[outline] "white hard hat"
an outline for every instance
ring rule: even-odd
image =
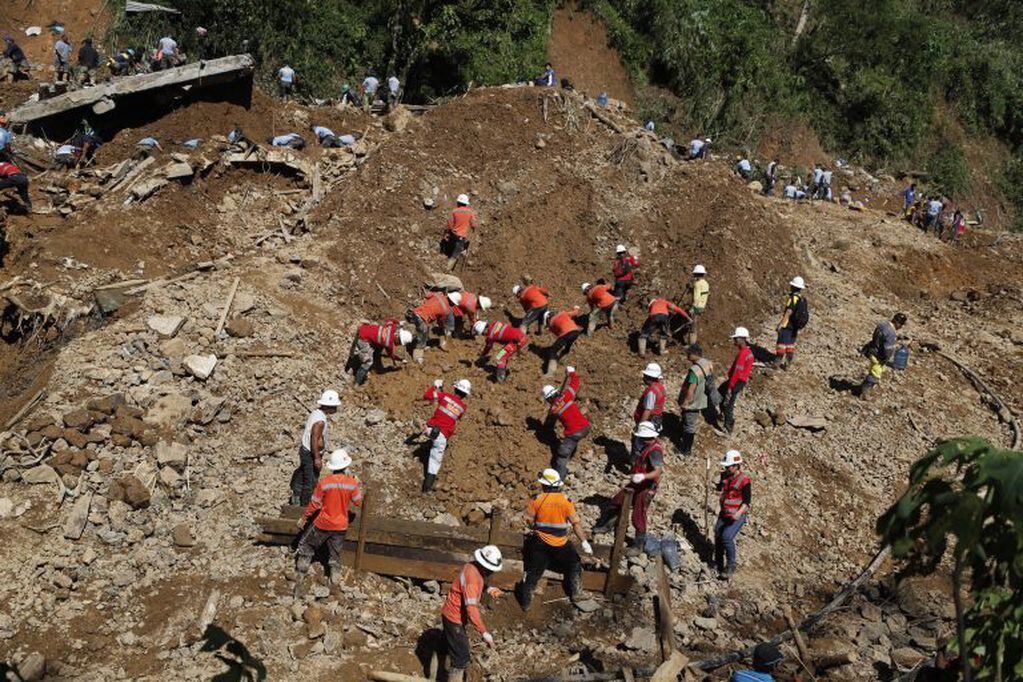
[[[591,285],[587,282],[588,283],[583,283],[581,288],[582,288],[583,293],[584,293],[589,289]]]
[[[480,295],[478,298],[479,308],[483,310],[489,310],[492,306],[492,302],[490,298],[485,296]]]
[[[542,389],[542,395],[545,400],[549,400],[558,394],[558,390],[552,385],[545,385]]]
[[[720,467],[727,467],[743,463],[742,455],[739,451],[734,449],[728,451],[720,463]]]
[[[799,289],[805,289],[805,284],[804,279],[800,276],[795,276],[790,282],[790,286]]]
[[[485,320],[478,320],[473,326],[473,330],[475,334],[479,335],[484,333],[486,329],[487,323]]]
[[[462,193],[457,196],[456,201],[457,203],[465,205],[469,205],[470,201],[468,194]]]
[[[698,264],[692,269],[692,274],[706,275],[707,273],[705,266]]]
[[[713,142],[712,141],[712,139],[710,137],[706,137],[704,141],[707,143]]]
[[[539,476],[537,482],[543,486],[553,487],[557,488],[563,486],[563,481],[558,471],[552,468],[546,468]]]
[[[657,379],[660,379],[663,375],[661,366],[657,363],[651,361],[644,369],[642,373],[646,376]]]
[[[352,459],[346,450],[342,448],[332,451],[328,457],[326,463],[326,467],[332,471],[337,471],[345,469],[352,463]]]
[[[623,253],[627,251],[626,247],[622,244],[618,244],[615,249],[616,253]]]
[[[460,305],[462,297],[460,292],[451,292],[446,295],[452,304],[457,306]]]
[[[739,338],[748,339],[750,335],[748,329],[744,327],[740,326],[735,328],[734,332],[731,336],[732,339]]]
[[[497,546],[491,545],[487,545],[474,551],[474,557],[477,563],[489,570],[495,572],[501,572],[503,560],[501,552]]]
[[[407,345],[413,342],[413,336],[411,332],[404,329],[398,330],[398,337],[400,345]]]
[[[522,288],[521,285],[514,285],[512,289],[513,295],[518,295]]]
[[[639,423],[632,434],[637,437],[646,439],[651,438],[656,438],[658,435],[658,431],[652,422],[648,421],[644,421]]]
[[[454,383],[454,389],[468,396],[471,394],[471,384],[469,380],[465,379],[460,379]]]
[[[337,407],[341,405],[341,400],[336,390],[325,390],[322,394],[318,402],[318,405],[326,407]]]

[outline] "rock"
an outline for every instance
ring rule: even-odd
[[[78,409],[65,414],[63,417],[63,422],[66,427],[72,429],[78,429],[85,432],[95,421],[93,416],[87,409]]]
[[[108,499],[121,501],[127,504],[131,508],[135,510],[142,509],[148,507],[150,503],[150,493],[144,484],[134,475],[128,474],[111,484],[108,494]]]
[[[83,449],[87,446],[90,441],[88,437],[80,431],[75,429],[65,429],[62,434],[62,436],[66,442],[74,448]]]
[[[32,652],[22,659],[17,668],[17,674],[23,682],[34,682],[44,678],[46,661],[43,655],[38,652]]]
[[[899,668],[903,670],[908,670],[916,667],[926,656],[910,647],[901,647],[892,651],[891,658],[893,663]]]
[[[211,376],[217,363],[217,357],[212,354],[208,355],[192,355],[186,356],[183,360],[183,365],[190,375],[203,382]]]
[[[762,427],[765,428],[770,428],[774,425],[771,416],[765,411],[758,411],[754,416],[754,421]]]
[[[141,201],[147,198],[169,183],[166,178],[155,177],[135,184],[132,188],[131,193],[136,201]]]
[[[423,588],[427,593],[432,594],[440,594],[440,585],[438,581],[434,580],[428,580],[423,584]]]
[[[177,443],[158,442],[155,448],[155,453],[158,466],[163,467],[169,467],[180,473],[184,472],[188,461],[188,453],[187,449],[183,444]]]
[[[247,338],[252,336],[255,332],[254,325],[247,318],[237,316],[230,319],[224,328],[229,336],[237,338]]]
[[[22,472],[22,480],[27,483],[32,484],[56,483],[59,479],[57,472],[53,468],[48,465],[42,464]]]
[[[365,646],[368,640],[366,633],[354,627],[344,633],[343,640],[343,646],[347,649]]]
[[[600,608],[599,604],[593,599],[580,599],[573,603],[577,609],[583,613],[592,613]]]
[[[166,167],[165,174],[168,179],[185,179],[190,178],[194,175],[194,170],[190,164],[183,162],[173,163]]]
[[[373,408],[366,411],[365,422],[368,425],[374,425],[379,424],[385,421],[387,417],[387,413],[381,409]]]
[[[86,405],[87,409],[92,412],[99,412],[106,415],[112,415],[119,406],[127,404],[123,393],[116,393],[107,395],[102,397],[90,399]]]
[[[629,637],[623,644],[625,648],[629,649],[649,652],[654,650],[657,646],[656,634],[652,628],[644,626],[637,626],[632,631]]]
[[[386,130],[390,132],[401,133],[409,126],[413,119],[412,114],[403,106],[397,104],[384,119],[383,123]]]
[[[162,429],[173,430],[185,424],[188,417],[192,414],[193,408],[191,399],[181,394],[175,393],[170,393],[159,398],[147,411],[144,418],[147,423]]]
[[[104,290],[98,290],[94,291],[94,296],[99,310],[104,314],[109,315],[117,311],[125,303],[125,295],[123,290],[115,289],[108,289]]]
[[[162,337],[167,338],[173,338],[178,332],[184,324],[186,320],[185,316],[156,314],[152,315],[147,318],[147,326]]]
[[[172,530],[172,541],[175,546],[183,548],[193,547],[196,544],[189,524],[182,523],[175,526]]]
[[[461,524],[457,518],[452,514],[448,512],[443,512],[433,518],[432,523],[455,527],[461,526]]]
[[[433,198],[425,196],[422,199],[423,206],[427,209],[431,209],[435,208],[436,204]]]
[[[237,315],[242,315],[255,307],[255,298],[250,292],[239,290],[236,295],[233,305],[233,309]]]
[[[64,529],[64,537],[73,540],[77,540],[81,538],[87,523],[93,495],[92,491],[86,491],[77,498],[72,506],[68,517],[65,522]]]
[[[89,547],[85,551],[82,555],[81,562],[86,565],[90,565],[98,558],[98,554],[96,552],[93,548]]]
[[[206,425],[212,422],[223,407],[226,402],[225,398],[212,398],[202,400],[195,408],[191,416],[189,421],[202,425]]]
[[[0,519],[3,519],[13,515],[14,507],[13,501],[9,498],[3,497],[5,498],[0,498]]]
[[[862,617],[871,622],[880,622],[882,618],[882,612],[880,608],[869,602],[865,602],[860,607],[860,613]]]
[[[159,470],[158,479],[162,485],[169,489],[175,489],[181,480],[181,475],[171,467],[165,467]]]
[[[755,180],[747,183],[747,188],[753,192],[758,193],[762,192],[763,186],[760,181]]]
[[[787,417],[787,423],[796,428],[805,429],[813,431],[820,431],[827,429],[827,422],[826,418],[818,416],[800,415]]]
[[[709,631],[713,631],[717,629],[717,622],[715,618],[709,617],[698,616],[694,618],[694,625],[703,630]]]

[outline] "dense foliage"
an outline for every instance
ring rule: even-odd
[[[964,670],[966,680],[1023,680],[1023,453],[995,448],[980,438],[967,438],[944,442],[911,466],[909,488],[878,521],[877,529],[884,541],[891,544],[894,556],[908,560],[911,569],[927,574],[935,571],[949,552],[954,565],[953,577],[958,626],[957,646],[971,670]],[[968,605],[960,594],[962,584],[968,584],[970,599]]]

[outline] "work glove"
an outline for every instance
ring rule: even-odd
[[[297,521],[296,526],[299,531],[303,530],[305,526],[305,517],[301,518]]]
[[[565,371],[569,374],[572,374],[576,372],[576,370],[574,366],[567,366]]]
[[[493,636],[490,632],[485,632],[482,636],[483,641],[491,648],[495,648],[495,644]]]
[[[592,547],[589,541],[584,540],[581,544],[584,553],[588,555],[592,555],[593,551]]]
[[[438,389],[442,388],[444,383],[442,379],[437,379],[433,382],[433,386]]]
[[[486,590],[489,596],[495,599],[502,597],[504,593],[501,589],[494,587],[490,587]]]
[[[636,473],[631,476],[631,480],[633,484],[638,484],[642,483],[645,479],[645,475],[641,473]]]

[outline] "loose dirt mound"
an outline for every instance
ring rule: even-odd
[[[590,11],[578,9],[572,1],[565,6],[555,10],[552,34],[548,47],[548,57],[559,77],[568,77],[576,88],[594,97],[603,92],[632,106],[634,102],[633,88],[617,51],[610,45],[606,30]]]

